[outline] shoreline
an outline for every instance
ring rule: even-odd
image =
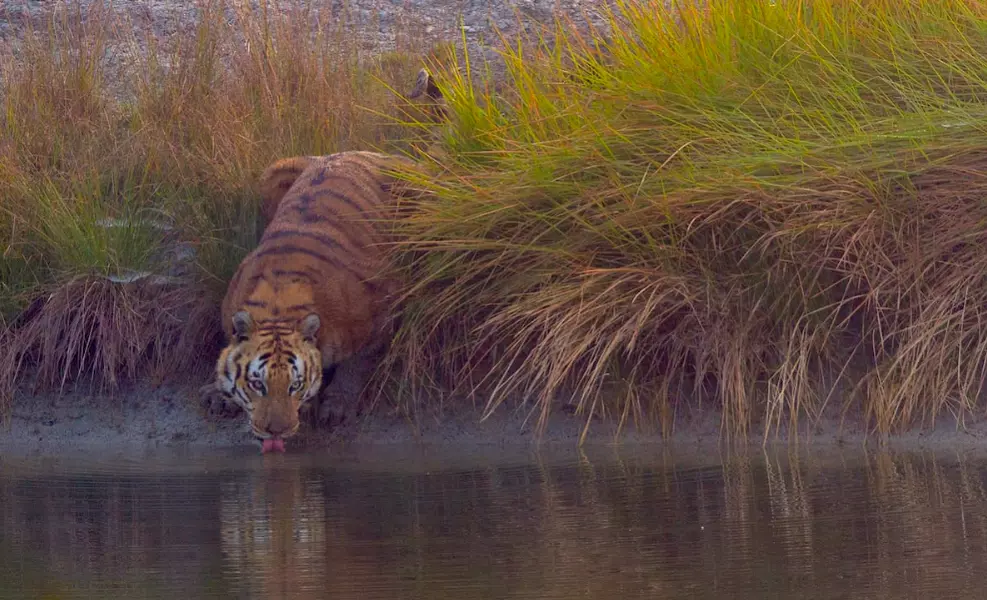
[[[508,460],[525,460],[533,455],[577,457],[586,453],[613,452],[636,454],[670,453],[700,460],[726,454],[784,450],[807,450],[814,454],[837,451],[874,450],[951,452],[987,452],[987,416],[966,415],[961,425],[951,416],[939,418],[933,427],[922,423],[883,439],[877,434],[868,432],[854,415],[828,414],[791,435],[784,427],[764,440],[763,429],[754,428],[746,441],[728,441],[720,435],[719,412],[711,409],[677,418],[671,435],[664,439],[659,432],[636,428],[630,423],[619,434],[615,420],[594,419],[582,447],[578,444],[585,417],[553,411],[540,438],[534,430],[534,415],[526,421],[526,407],[503,406],[482,422],[480,410],[463,406],[442,413],[419,416],[415,422],[379,408],[355,422],[326,432],[305,431],[287,442],[288,455],[312,455],[344,462],[395,464],[414,456],[470,464]],[[0,454],[5,458],[149,458],[165,456],[261,457],[258,444],[250,437],[244,417],[219,418],[206,415],[196,402],[196,385],[164,385],[134,384],[111,396],[73,391],[57,394],[17,394],[10,418],[0,430]]]
[[[960,181],[960,188],[947,185],[957,180],[955,166],[967,173],[968,165],[962,161],[972,161],[970,164],[980,164],[981,158],[976,152],[976,143],[971,151],[965,133],[928,134],[928,137],[915,138],[929,142],[931,148],[951,148],[958,142],[958,165],[927,164],[908,154],[903,155],[908,161],[917,160],[914,173],[909,172],[908,178],[902,182],[926,191],[918,200],[922,201],[901,213],[886,213],[887,220],[881,220],[881,212],[861,212],[861,203],[833,204],[835,196],[824,190],[813,200],[820,208],[811,229],[819,233],[815,241],[792,245],[783,244],[766,255],[765,265],[782,265],[786,268],[777,272],[773,268],[747,265],[739,273],[756,283],[764,283],[766,290],[771,290],[772,282],[780,281],[779,291],[787,284],[792,273],[787,269],[791,265],[800,265],[808,258],[808,271],[797,271],[797,276],[816,281],[814,273],[823,273],[860,290],[859,298],[875,298],[872,304],[853,305],[855,315],[857,310],[879,326],[872,330],[858,329],[856,322],[847,321],[846,330],[841,324],[840,331],[853,337],[846,342],[853,345],[854,352],[873,353],[875,360],[890,365],[887,372],[877,371],[874,365],[868,363],[860,371],[871,375],[877,374],[896,393],[880,396],[876,401],[886,403],[883,426],[909,420],[905,417],[926,412],[923,407],[927,404],[933,412],[942,412],[933,426],[926,423],[915,423],[903,432],[894,434],[885,440],[876,434],[869,434],[860,416],[851,413],[845,423],[837,409],[814,423],[808,417],[800,416],[799,430],[789,435],[783,430],[767,440],[770,446],[786,446],[795,442],[814,448],[850,447],[938,448],[938,449],[985,448],[984,438],[987,437],[987,420],[983,411],[984,393],[979,393],[974,401],[974,384],[981,380],[985,345],[980,343],[982,315],[977,313],[977,306],[987,306],[987,295],[983,289],[969,282],[979,282],[978,275],[984,266],[980,263],[975,242],[984,234],[977,224],[984,222],[976,186]],[[0,430],[0,451],[4,455],[44,455],[106,456],[118,452],[120,454],[150,453],[169,449],[203,454],[228,452],[238,456],[260,454],[256,445],[246,432],[243,418],[219,420],[205,416],[199,408],[195,396],[196,385],[188,384],[190,377],[178,383],[159,387],[140,384],[125,387],[126,391],[107,397],[73,392],[62,394],[16,395],[11,420]],[[788,357],[810,364],[818,349],[812,340],[820,340],[830,350],[840,350],[839,345],[843,342],[822,325],[814,325],[803,331],[802,319],[817,313],[815,307],[819,301],[827,301],[823,306],[847,307],[843,299],[829,295],[830,283],[809,286],[801,300],[800,312],[792,312],[781,306],[783,314],[766,312],[764,302],[781,296],[767,293],[763,297],[748,295],[747,287],[724,283],[739,281],[728,253],[726,259],[717,246],[702,245],[678,247],[670,243],[668,247],[676,257],[680,252],[690,252],[702,272],[713,274],[708,279],[699,278],[693,287],[688,276],[682,276],[677,267],[666,273],[663,263],[656,262],[652,274],[656,283],[650,288],[679,290],[671,301],[677,305],[676,309],[692,316],[689,334],[678,338],[686,341],[674,348],[680,357],[696,356],[712,348],[712,355],[717,359],[708,363],[719,366],[711,371],[721,371],[715,375],[730,370],[722,365],[744,365],[747,356],[766,356],[766,352],[787,353],[793,347],[802,354],[785,354]],[[470,403],[449,401],[435,403],[441,407],[442,404],[454,406],[440,415],[431,413],[420,417],[415,427],[403,418],[379,412],[361,422],[326,434],[308,434],[289,443],[289,452],[327,453],[340,458],[348,453],[354,456],[403,454],[410,448],[434,448],[439,454],[471,453],[484,456],[503,452],[525,453],[536,449],[559,448],[569,452],[578,446],[585,419],[553,411],[546,430],[540,438],[533,431],[531,423],[525,423],[526,413],[507,406],[500,408],[494,416],[483,422]],[[615,440],[616,423],[603,421],[594,422],[584,448],[682,448],[708,455],[721,452],[724,440],[720,434],[721,415],[714,406],[686,399],[676,401],[677,406],[697,404],[699,412],[676,419],[675,433],[669,439],[654,431],[639,431],[630,426]],[[186,6],[171,1],[154,1],[144,8],[124,3],[124,16],[132,19],[141,34],[132,40],[136,44],[135,56],[114,49],[131,35],[125,31],[109,27],[106,52],[98,55],[103,76],[95,82],[107,83],[109,91],[115,85],[113,74],[124,67],[143,63],[127,63],[149,47],[139,45],[144,38],[177,37],[194,31],[194,19],[180,27],[171,17],[195,15]],[[418,9],[426,5],[442,17],[443,28],[407,26],[410,32],[437,36],[448,42],[456,41],[460,32],[467,47],[481,49],[469,54],[479,58],[487,57],[481,50],[491,50],[493,47],[482,40],[491,15],[481,16],[480,3],[463,4],[452,0],[415,4]],[[737,217],[748,223],[748,214],[756,214],[760,222],[750,240],[804,239],[805,217],[791,217],[792,221],[781,220],[792,227],[785,226],[780,229],[778,215],[786,215],[794,204],[786,204],[790,200],[804,201],[802,192],[792,188],[793,195],[787,201],[764,209],[760,196],[751,195],[749,202],[741,207],[754,212],[737,213]],[[580,328],[560,318],[556,308],[550,307],[544,310],[549,329],[554,328],[556,342],[560,349],[588,347],[597,335],[599,324],[612,322],[600,310],[594,318],[591,310]],[[209,31],[224,31],[225,50],[241,47],[244,35],[252,31],[258,3],[230,2],[224,5],[229,13],[229,21],[218,20]],[[241,148],[234,140],[253,139],[250,135],[220,135],[217,139],[230,143],[230,148],[241,151],[233,162],[209,172],[230,189],[239,190],[244,180],[238,173],[243,166],[260,159],[245,145]],[[485,12],[498,14],[506,26],[512,22],[507,18],[509,8],[511,16],[517,7],[523,13],[544,17],[552,15],[549,4],[567,7],[566,10],[574,11],[581,6],[578,0],[531,0],[520,3],[499,3]],[[513,264],[517,274],[517,293],[514,298],[533,290],[528,284],[531,263],[519,254],[498,265],[499,273],[510,272],[503,264]],[[186,193],[185,180],[160,171],[161,181],[183,191],[178,193],[168,202],[175,202],[175,206],[188,208],[193,201],[206,202],[207,196],[200,197],[196,189],[193,194]],[[379,23],[392,23],[387,31],[396,34],[403,29],[394,23],[402,22],[395,16],[390,20],[378,19],[383,7],[379,11],[376,4],[357,3],[368,7],[357,12],[360,24],[377,23],[370,33],[381,34]],[[832,237],[832,211],[856,216],[859,213],[868,217],[859,221],[847,222],[860,228],[860,236]],[[594,275],[594,279],[584,281],[567,281],[567,270],[561,273],[564,285],[552,289],[560,298],[571,298],[572,285],[587,285],[587,281],[600,287],[585,289],[615,290],[623,288],[612,287],[607,275]],[[719,210],[707,213],[702,219],[715,235],[726,239],[734,235],[735,222],[729,219],[721,220]],[[201,222],[187,222],[189,239],[199,239],[194,232],[211,231],[218,227],[234,232],[236,220],[204,219]],[[370,56],[385,59],[379,52],[399,48],[399,53],[417,53],[426,39],[406,39],[402,47],[395,41],[393,48],[380,41],[370,45],[377,53]],[[791,135],[791,145],[778,151],[788,164],[802,164],[805,156],[800,133]],[[151,328],[151,318],[135,321],[133,329],[146,328],[142,339],[181,339],[183,328],[177,333],[164,334],[158,324]],[[682,228],[679,233],[692,231],[696,217],[693,200],[674,205],[679,224],[691,224]],[[258,118],[257,124],[271,125],[274,132],[281,129],[292,130],[284,126],[278,103],[273,101],[266,116]],[[337,32],[341,16],[334,3],[320,3],[326,20],[317,23]],[[704,158],[711,161],[709,164],[738,170],[737,173],[760,172],[748,169],[747,163],[733,163],[714,152]],[[30,133],[30,126],[38,127],[38,133],[49,129],[44,119],[38,120],[29,100],[23,102],[24,106],[32,109],[25,112],[23,131]],[[151,135],[134,147],[148,152],[139,156],[160,157],[162,152],[172,157]],[[849,194],[841,193],[838,196],[852,198],[870,198],[867,186],[858,187],[857,175],[850,175],[844,183],[848,190],[857,190]],[[78,250],[92,250],[69,240],[48,258],[57,264],[57,260],[77,253]],[[86,169],[80,167],[79,173],[88,173],[88,169],[98,167],[105,169],[111,176],[130,173],[124,169],[117,173],[117,165],[97,160],[91,164],[82,160]],[[440,240],[483,239],[486,233],[481,229],[454,235],[438,230]],[[598,239],[610,243],[616,241],[619,248],[624,243],[620,237],[609,237],[609,226],[584,231],[592,236],[586,239]],[[44,180],[27,175],[18,180],[26,189],[20,204],[38,197],[34,179]],[[186,154],[184,150],[172,156],[185,166],[174,171],[181,174],[188,172],[188,165],[199,165],[196,153]],[[18,30],[15,21],[6,22],[0,17],[0,39],[17,39]],[[589,268],[592,273],[598,267],[595,252],[581,252],[574,264]],[[25,344],[27,348],[41,348],[42,333],[49,330],[42,320]],[[826,168],[844,169],[847,158],[838,153],[817,158],[826,162]],[[849,140],[857,143],[851,132],[823,140],[822,148],[838,147]],[[760,449],[762,447],[762,431],[754,427],[745,443],[737,447]],[[70,23],[66,31],[89,35],[90,30],[81,26],[94,20],[84,11],[84,18]],[[37,2],[22,3],[28,8],[15,14],[41,19],[43,4]],[[61,148],[67,139],[88,140],[86,136],[54,137],[43,140],[48,149]],[[909,230],[898,222],[899,215],[915,218],[904,221],[916,234],[903,237],[884,237],[888,232]],[[560,353],[547,352],[548,345],[541,347],[541,356],[570,367],[576,363],[559,356]],[[149,120],[160,129],[152,127],[145,130],[159,133],[172,131],[169,119]],[[600,222],[622,215],[628,219],[640,216],[627,207],[627,212],[592,213],[604,218]],[[11,162],[26,174],[32,174],[37,167],[21,161],[16,151],[8,156],[17,158]],[[199,346],[188,346],[194,349],[176,353],[199,362],[205,355]],[[970,409],[961,428],[949,411],[961,406]],[[61,107],[57,99],[73,95],[64,93],[67,88],[55,86],[49,108]],[[734,380],[757,377],[757,367],[736,369]],[[54,306],[73,307],[73,288],[63,287],[68,290]],[[320,100],[308,106],[320,123],[327,107]],[[629,252],[625,258],[636,264],[636,255],[653,250],[646,243]],[[121,115],[114,111],[125,107],[125,104],[113,104],[108,111],[92,113],[111,116],[114,124]],[[886,117],[868,112],[871,101],[860,103],[861,113],[877,118],[876,123],[886,123]],[[238,198],[234,192],[217,194],[213,209],[221,206],[221,203]],[[604,293],[600,297],[597,308],[604,306],[607,301],[614,306],[624,306],[616,296],[608,297]],[[744,142],[756,150],[756,156],[766,142],[755,135]],[[212,112],[188,112],[189,118],[201,119],[187,122],[190,124],[200,123],[203,117],[216,117]],[[453,23],[451,7],[456,5],[461,16],[465,10],[469,14],[460,24]],[[767,334],[763,340],[748,333],[774,327],[779,323],[779,331]],[[76,149],[80,156],[95,154],[95,144],[90,149],[89,140]],[[23,260],[27,274],[33,270],[33,255],[16,256],[16,260]],[[58,361],[51,361],[54,367],[41,371],[55,375],[50,379],[57,380],[61,373]],[[220,51],[209,65],[218,65],[219,70],[226,64],[222,61],[230,57]],[[883,163],[875,163],[862,171],[882,176]],[[142,193],[134,189],[134,197],[148,207],[157,207]],[[783,376],[798,378],[797,364],[786,365]],[[119,148],[120,137],[99,138],[107,144],[106,148]],[[128,341],[142,337],[128,334],[119,338],[119,348],[129,348]],[[954,198],[955,205],[948,210],[942,211],[941,197]],[[787,114],[786,93],[776,99],[781,112]],[[234,88],[242,93],[242,101],[255,97],[250,88]],[[902,267],[888,275],[884,249],[891,264],[900,264]],[[979,58],[967,57],[972,73],[979,70]],[[704,298],[711,300],[693,311],[692,298]],[[489,207],[479,203],[468,210],[484,215]],[[640,89],[649,92],[661,92],[663,95],[668,89],[648,85]],[[234,28],[233,16],[239,15],[247,29]],[[666,232],[658,230],[645,232],[650,240],[656,235],[662,239]],[[885,148],[898,163],[898,149],[894,145]],[[24,79],[25,90],[37,87],[37,80]],[[93,99],[102,102],[112,94],[100,91]],[[627,306],[627,318],[637,314],[640,307]],[[933,87],[940,78],[938,71],[928,74]],[[581,210],[596,210],[588,205],[586,207],[573,207],[573,215],[581,214]],[[33,150],[25,155],[46,155],[45,146],[41,145],[42,150]],[[924,53],[914,56],[917,65],[925,65]],[[845,256],[855,256],[852,268],[844,265]],[[29,150],[35,142],[29,134],[23,140]],[[594,188],[575,188],[572,198]],[[633,291],[637,283],[632,280],[620,281]],[[554,273],[549,263],[540,265],[542,272]],[[827,250],[816,257],[813,252],[817,244]],[[780,331],[780,327],[799,327],[793,330],[798,335]],[[783,402],[777,406],[802,406],[798,401]],[[149,309],[145,311],[131,311],[131,314],[160,314]],[[774,77],[773,67],[766,64],[763,72]],[[581,315],[586,305],[571,302]],[[94,5],[90,0],[81,0],[80,8]],[[633,178],[628,179],[641,192],[643,186]],[[843,319],[839,311],[832,312],[828,318]],[[313,122],[311,115],[301,125],[302,130]],[[346,138],[350,143],[367,141],[359,137]],[[93,206],[102,206],[102,198],[92,198]],[[567,222],[568,217],[553,226],[557,231]],[[258,71],[258,82],[264,82],[264,68]],[[104,228],[103,220],[95,221],[90,226]],[[313,91],[331,91],[331,87],[313,87]],[[547,223],[554,219],[548,212],[537,217],[548,219]],[[670,130],[674,135],[692,135],[676,129]],[[238,54],[241,59],[256,57],[250,53]],[[52,270],[52,282],[63,275]],[[254,107],[254,103],[244,101],[239,107]],[[738,139],[732,134],[725,137],[732,144]],[[721,48],[722,56],[730,56],[728,47]],[[894,48],[894,38],[886,40],[888,48]],[[859,282],[877,282],[872,289]],[[112,367],[113,352],[104,361]],[[28,243],[34,238],[17,239],[17,243]],[[136,351],[124,350],[129,356],[140,356]],[[652,332],[663,332],[663,321]],[[923,89],[914,89],[923,99],[926,93]],[[735,328],[735,316],[745,321]],[[584,334],[568,336],[569,331],[583,331]],[[528,15],[532,23],[545,21]],[[103,310],[99,304],[91,305],[91,310]],[[755,410],[764,404],[750,401]],[[895,311],[905,306],[900,316],[893,316]],[[584,118],[595,118],[595,113],[582,114]],[[859,340],[880,340],[880,345]],[[158,111],[148,111],[145,116],[153,117]],[[792,24],[795,34],[804,30]],[[723,74],[715,70],[709,72],[720,78]],[[151,304],[141,296],[142,307]],[[567,249],[563,246],[551,247],[553,251]],[[595,144],[598,140],[587,138],[583,141]],[[660,193],[657,186],[646,193]],[[916,401],[902,403],[902,396]],[[285,85],[282,91],[291,91],[292,85]],[[662,162],[662,168],[678,151]],[[857,173],[857,165],[851,165],[851,173]],[[894,103],[888,105],[888,110],[897,110]],[[930,117],[929,113],[917,113],[922,118]],[[90,40],[103,39],[98,36],[80,39]],[[915,281],[913,271],[923,275]],[[353,38],[363,39],[354,29]],[[51,173],[60,172],[53,163]],[[31,226],[42,227],[42,219]],[[211,249],[221,255],[219,245]],[[744,395],[741,404],[748,403],[748,396]],[[176,367],[171,372],[181,372],[183,367]],[[818,265],[812,266],[814,257],[819,259]],[[524,326],[522,320],[508,319]],[[814,85],[812,79],[800,83]],[[160,302],[160,298],[152,296],[152,302]],[[666,315],[679,314],[671,310],[665,312]],[[738,414],[747,415],[746,406]],[[942,126],[945,128],[955,126],[951,122]],[[969,122],[962,122],[963,127],[970,128]],[[898,133],[890,128],[893,139]],[[847,41],[856,39],[847,33]],[[393,3],[393,11],[398,11],[398,5]],[[652,142],[642,137],[641,141],[649,144]],[[822,176],[833,171],[819,171]],[[863,247],[860,240],[870,240]],[[615,171],[613,177],[624,178]],[[205,362],[215,360],[211,354]],[[556,166],[566,167],[563,160]],[[437,307],[450,305],[436,302]],[[739,188],[745,195],[750,190]],[[524,356],[517,362],[523,366]],[[646,104],[638,107],[651,110]],[[564,109],[558,116],[567,116]],[[702,115],[693,115],[703,122]],[[86,272],[86,268],[79,267],[79,272]],[[683,54],[684,59],[690,59],[688,53]],[[107,303],[115,310],[117,304]],[[693,83],[685,80],[686,88]],[[808,322],[817,323],[815,316]],[[442,7],[450,8],[446,15]],[[15,59],[18,52],[9,53]],[[286,40],[297,39],[293,34]],[[264,130],[245,128],[244,131]],[[835,401],[832,404],[838,406],[843,403]],[[954,399],[946,402],[951,393]],[[299,23],[288,19],[285,23]],[[36,97],[28,93],[24,98]],[[910,127],[910,120],[902,121]],[[849,225],[840,231],[849,231]],[[236,240],[227,240],[230,246]],[[100,369],[92,367],[94,374]],[[684,408],[683,411],[690,412],[691,408]],[[71,50],[71,43],[64,47]],[[546,101],[555,97],[545,96]],[[944,239],[943,232],[950,232]],[[313,73],[325,73],[317,69]],[[821,318],[818,323],[828,322]],[[64,344],[59,348],[72,347]],[[773,144],[777,139],[767,140]],[[589,340],[585,346],[580,343]],[[712,170],[715,175],[719,168]],[[909,202],[917,201],[914,197]]]

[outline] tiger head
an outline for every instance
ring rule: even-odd
[[[248,416],[253,434],[265,442],[265,450],[269,443],[279,443],[283,449],[283,440],[295,434],[299,427],[299,408],[318,394],[322,381],[322,356],[316,344],[316,336],[320,326],[320,317],[314,313],[308,315],[295,324],[284,322],[273,322],[256,325],[247,310],[241,310],[232,316],[232,340],[219,356],[216,369],[217,386],[223,393],[244,409]]]

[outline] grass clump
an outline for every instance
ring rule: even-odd
[[[769,432],[817,418],[834,403],[820,382],[834,375],[850,386],[840,409],[860,414],[883,434],[950,411],[959,416],[977,410],[987,362],[987,203],[987,128],[987,9],[972,0],[855,1],[829,0],[719,0],[707,3],[620,2],[606,34],[584,35],[560,21],[552,44],[504,45],[509,74],[506,88],[494,94],[461,76],[462,68],[435,67],[452,119],[437,150],[444,172],[415,181],[431,192],[402,226],[409,240],[403,253],[412,288],[396,351],[418,385],[453,387],[483,396],[490,411],[509,398],[533,399],[541,424],[558,394],[573,389],[578,412],[660,424],[667,433],[676,414],[707,399],[722,407],[725,431],[744,437],[758,423]]]
[[[722,408],[724,430],[743,437],[762,425],[766,434],[819,418],[830,406],[861,415],[882,434],[948,412],[961,416],[979,409],[987,362],[985,224],[987,9],[972,0],[720,0],[705,3],[626,0],[611,13],[607,31],[586,32],[560,21],[542,44],[503,41],[507,80],[478,84],[474,64],[434,63],[449,117],[414,183],[426,191],[399,227],[408,286],[404,319],[389,358],[402,362],[412,386],[476,394],[491,412],[508,398],[531,400],[542,425],[556,399],[572,392],[577,412],[670,428],[679,413],[708,401]],[[414,81],[422,48],[409,39],[386,57],[354,42],[349,23],[308,8],[244,9],[241,3],[205,0],[196,4],[195,19],[166,39],[75,7],[0,55],[0,307],[3,317],[0,409],[29,363],[45,387],[86,375],[111,384],[149,368],[162,376],[211,366],[220,325],[214,313],[229,276],[258,235],[255,177],[276,157],[353,149],[403,150],[430,120],[409,118],[397,93]],[[835,377],[850,389],[836,402],[822,383]]]
[[[264,5],[253,10],[231,0],[199,0],[187,20],[143,26],[101,3],[67,3],[42,20],[12,24],[24,29],[0,49],[0,350],[0,412],[9,407],[12,392],[26,373],[34,372],[41,387],[60,386],[81,376],[113,386],[121,379],[150,371],[163,377],[208,371],[215,358],[219,330],[218,307],[228,279],[259,236],[255,179],[272,160],[296,154],[323,154],[348,149],[399,148],[416,129],[397,118],[403,106],[394,90],[413,83],[424,47],[410,24],[388,52],[357,42],[348,16],[308,7]]]

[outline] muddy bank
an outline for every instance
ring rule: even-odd
[[[244,417],[220,418],[206,415],[196,400],[195,385],[137,385],[111,396],[77,392],[43,395],[18,394],[10,419],[0,431],[0,452],[4,457],[57,456],[138,457],[164,453],[259,455],[259,446],[251,437]],[[326,432],[303,432],[288,444],[289,453],[329,454],[338,458],[360,456],[364,462],[373,456],[388,463],[402,460],[418,450],[452,456],[474,463],[485,455],[520,456],[533,452],[576,451],[585,417],[556,410],[540,439],[534,429],[536,415],[527,418],[530,407],[503,407],[481,423],[479,411],[468,406],[409,419],[378,409],[357,422]],[[835,412],[812,424],[805,421],[797,435],[784,431],[770,438],[769,446],[786,446],[797,440],[799,446],[814,448],[887,447],[903,450],[957,451],[982,449],[987,441],[987,419],[967,417],[962,424],[947,416],[935,424],[918,425],[885,441],[867,431],[854,414],[845,418]],[[616,422],[594,419],[582,450],[591,452],[611,449],[717,454],[725,450],[761,449],[763,430],[757,430],[746,444],[730,444],[720,435],[718,411],[706,410],[677,416],[672,435],[664,439],[659,432],[627,426],[618,435]]]

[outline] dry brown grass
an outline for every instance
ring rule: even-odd
[[[588,426],[595,414],[670,430],[675,416],[707,400],[722,411],[723,432],[745,437],[757,426],[766,434],[811,424],[832,408],[861,415],[874,430],[886,434],[951,413],[961,417],[980,411],[987,358],[984,189],[986,12],[978,2],[845,3],[833,0],[729,0],[703,7],[681,2],[673,12],[657,1],[626,2],[609,40],[587,37],[560,24],[561,46],[507,52],[510,90],[493,94],[440,67],[452,122],[443,143],[445,174],[413,178],[431,192],[402,225],[409,279],[415,282],[395,352],[405,363],[405,379],[420,389],[455,387],[490,410],[528,400],[540,424],[571,390]],[[836,374],[854,393],[833,397],[821,383]]]
[[[396,50],[383,51],[354,37],[350,21],[306,7],[289,10],[250,9],[232,0],[199,0],[197,22],[172,24],[176,34],[162,37],[95,2],[87,14],[73,1],[45,21],[25,25],[23,41],[0,48],[0,304],[5,368],[0,369],[0,413],[9,406],[10,392],[34,370],[39,389],[58,389],[82,375],[111,386],[141,374],[185,373],[213,362],[209,341],[218,324],[207,322],[231,274],[258,236],[256,178],[272,160],[296,154],[323,154],[348,149],[403,149],[422,132],[405,114],[416,109],[403,98],[428,50],[412,22],[401,28]],[[162,288],[113,283],[108,279],[136,272],[170,275],[177,259],[165,252],[179,244],[194,249],[195,256],[178,282]]]
[[[222,340],[216,306],[203,291],[192,287],[140,282],[123,284],[100,278],[80,278],[57,286],[49,296],[37,299],[0,338],[0,363],[10,366],[0,371],[0,397],[9,399],[25,367],[29,367],[37,389],[63,389],[66,385],[80,380],[94,383],[102,389],[115,390],[120,381],[132,381],[140,375],[160,380],[180,374],[191,378],[209,371],[209,361],[202,358],[215,354]]]

